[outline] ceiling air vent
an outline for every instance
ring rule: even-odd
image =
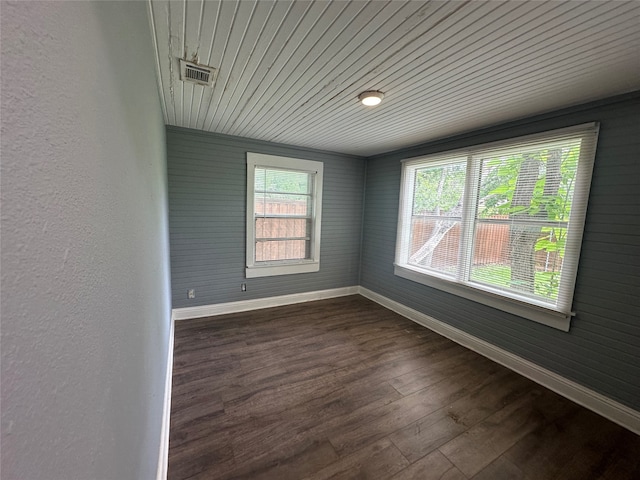
[[[180,65],[181,79],[182,81],[194,83],[200,85],[212,87],[216,76],[216,69],[212,67],[199,64],[180,59]]]

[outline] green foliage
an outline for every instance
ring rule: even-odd
[[[486,265],[473,267],[471,274],[471,280],[480,283],[496,287],[502,287],[510,289],[513,287],[511,279],[511,267],[508,265]],[[557,299],[558,293],[560,272],[553,271],[547,272],[539,272],[535,272],[534,291],[535,294],[546,299]]]
[[[535,292],[540,295],[546,298],[557,298],[560,278],[560,272],[554,271],[549,271],[545,272],[536,272],[535,277]]]
[[[560,149],[560,180],[557,190],[554,194],[545,194],[545,185],[547,181],[547,167],[552,154],[559,150],[546,148],[535,152],[527,153],[527,161],[537,161],[538,171],[530,201],[527,205],[514,205],[514,195],[521,168],[526,156],[522,154],[486,159],[482,163],[483,170],[480,188],[479,217],[488,218],[496,215],[509,217],[526,215],[551,221],[566,222],[569,218],[579,154],[579,145]],[[566,244],[566,229],[543,227],[542,232],[547,234],[539,239],[534,247],[536,251],[556,252],[563,258]]]
[[[516,152],[482,159],[480,166],[480,182],[478,188],[478,217],[488,219],[492,218],[513,219],[516,226],[511,229],[510,236],[512,250],[518,248],[521,255],[513,258],[540,258],[535,255],[528,256],[522,249],[546,253],[545,271],[536,271],[536,265],[517,265],[513,273],[510,265],[473,266],[471,277],[473,281],[516,290],[548,299],[557,298],[562,262],[565,253],[567,232],[566,224],[570,215],[580,148],[578,141],[538,149],[534,151]],[[412,214],[419,215],[459,216],[466,179],[466,161],[461,161],[453,164],[416,169]],[[532,222],[517,222],[530,219],[540,223],[541,227]]]
[[[413,208],[413,214],[424,214],[445,215],[449,214],[457,207],[461,205],[465,182],[466,170],[466,162],[418,169],[415,176],[415,182]]]
[[[535,251],[543,250],[546,252],[558,252],[562,253],[565,252],[567,228],[542,227],[541,232],[546,235],[542,237],[536,242]]]
[[[305,194],[310,193],[310,175],[305,172],[280,170],[276,169],[271,169],[257,168],[255,174],[255,187],[257,191],[265,191],[275,193],[279,192],[293,194]]]

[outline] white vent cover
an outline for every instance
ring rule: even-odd
[[[217,70],[213,67],[202,65],[184,60],[185,59],[180,59],[180,77],[182,81],[194,83],[200,85],[212,87],[216,76]]]

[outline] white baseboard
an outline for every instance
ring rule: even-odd
[[[172,317],[176,320],[180,320],[212,316],[247,311],[306,302],[343,296],[359,294],[359,286],[352,286],[340,288],[308,292],[272,297],[225,303],[192,307],[177,308],[172,310]]]
[[[350,295],[359,294],[447,338],[496,362],[567,398],[640,435],[640,412],[639,412],[525,359],[429,316],[361,286],[353,286],[341,288],[228,303],[173,309],[172,320],[170,352],[167,369],[167,380],[163,426],[163,442],[158,473],[158,480],[166,478],[168,450],[171,385],[171,373],[173,361],[173,321],[232,313],[279,306]]]
[[[171,401],[172,379],[174,344],[174,336],[175,322],[172,314],[170,323],[170,327],[167,357],[163,412],[161,431],[161,438],[159,454],[159,458],[157,472],[157,480],[166,480],[168,471],[169,436],[170,424]]]
[[[365,288],[359,287],[358,292],[363,296],[427,328],[516,372],[549,389],[640,435],[640,413],[603,395],[537,365],[536,364],[458,329],[427,315]]]

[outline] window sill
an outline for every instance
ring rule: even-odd
[[[273,276],[294,274],[315,272],[319,271],[319,262],[308,262],[302,263],[279,265],[247,266],[245,274],[246,278],[252,278]]]
[[[434,288],[504,311],[563,331],[568,332],[570,327],[570,315],[543,307],[527,303],[467,285],[462,284],[438,277],[425,274],[406,266],[394,265],[394,275]]]

